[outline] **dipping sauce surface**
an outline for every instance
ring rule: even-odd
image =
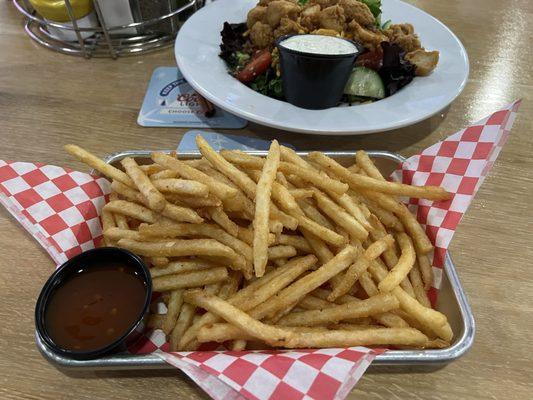
[[[128,331],[138,318],[143,309],[146,293],[145,283],[135,270],[119,263],[109,262],[80,267],[77,272],[69,277],[53,292],[46,308],[45,319],[46,330],[55,344],[63,348],[76,351],[88,351],[103,348],[118,339]]]
[[[329,55],[345,55],[357,53],[358,51],[356,46],[348,41],[341,38],[331,36],[307,34],[308,35],[294,35],[281,42],[280,45],[288,49],[305,53]]]

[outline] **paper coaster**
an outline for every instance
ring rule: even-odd
[[[209,118],[204,116],[204,112],[198,100],[198,95],[185,79],[177,67],[159,67],[154,70],[137,120],[139,125],[147,127],[187,127],[210,128],[241,129],[247,125],[247,121],[231,114],[215,106],[215,114]]]

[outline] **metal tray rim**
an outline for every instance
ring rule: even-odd
[[[375,366],[408,365],[416,365],[437,366],[446,364],[456,360],[467,352],[472,346],[475,334],[475,323],[472,312],[465,293],[460,282],[453,262],[448,251],[446,255],[444,270],[456,299],[462,319],[462,334],[452,346],[444,349],[422,350],[391,350],[377,356],[371,365]],[[149,368],[153,369],[172,368],[162,357],[156,354],[139,355],[121,354],[105,357],[100,359],[79,361],[66,358],[55,353],[47,347],[36,332],[36,345],[46,359],[60,367],[69,368],[110,369],[138,369]],[[152,152],[147,150],[132,150],[113,153],[103,158],[106,163],[113,163],[127,156],[134,157],[147,157]],[[385,151],[366,151],[372,157],[385,158],[399,163],[405,161],[404,157],[396,153]],[[348,157],[356,155],[354,151],[324,151],[324,153],[332,157]],[[199,156],[200,152],[187,152],[178,154],[183,157],[192,158]],[[265,155],[267,151],[248,151],[249,154],[260,155]],[[298,155],[306,155],[309,153],[301,150]],[[172,150],[157,150],[161,152],[170,153]]]

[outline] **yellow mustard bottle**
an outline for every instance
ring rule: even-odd
[[[29,0],[34,9],[44,18],[50,21],[59,22],[70,22],[70,18],[66,7],[65,0]],[[91,0],[70,0],[70,1],[75,19],[81,19],[93,11],[93,4]]]

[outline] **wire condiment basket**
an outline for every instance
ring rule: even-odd
[[[98,25],[87,27],[79,26],[79,20],[75,16],[71,0],[63,0],[70,22],[56,22],[43,18],[31,4],[29,0],[12,0],[14,5],[25,17],[24,29],[30,38],[40,45],[61,53],[89,58],[94,57],[108,57],[115,58],[122,56],[142,54],[169,46],[173,43],[180,26],[192,13],[204,6],[206,0],[166,0],[162,2],[167,9],[156,11],[157,15],[152,18],[148,18],[140,12],[140,0],[129,0],[132,15],[135,22],[114,26],[108,26],[103,10],[103,0],[91,0]],[[71,35],[73,40],[67,40],[54,32],[63,32]]]

